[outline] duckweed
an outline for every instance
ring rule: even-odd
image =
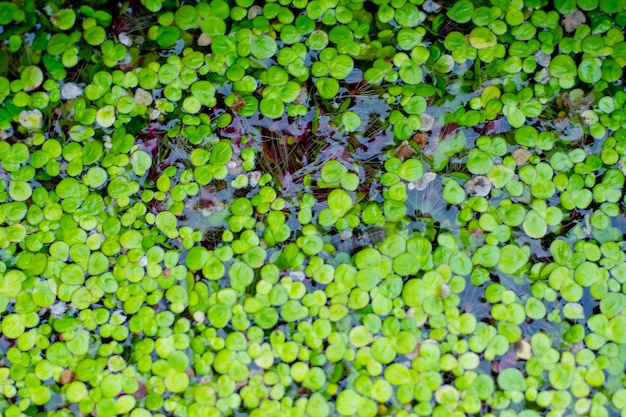
[[[0,367],[0,414],[8,416],[359,416],[591,416],[626,415],[626,266],[625,219],[626,91],[624,87],[626,1],[462,1],[242,0],[83,2],[0,1]]]

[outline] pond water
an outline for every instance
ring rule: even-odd
[[[624,195],[626,141],[624,71],[626,5],[623,0],[601,2],[421,1],[281,0],[277,2],[136,0],[119,2],[0,2],[0,275],[0,413],[9,416],[131,415],[220,416],[497,416],[624,415],[626,411],[626,275]]]

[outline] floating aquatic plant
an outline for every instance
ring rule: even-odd
[[[599,416],[624,413],[626,402],[623,377],[625,336],[624,173],[626,92],[623,87],[625,7],[624,0],[536,2],[413,1],[358,3],[296,0],[256,4],[252,0],[181,2],[145,0],[116,4],[27,0],[0,3],[0,410],[3,415],[302,415],[313,416],[569,414]]]

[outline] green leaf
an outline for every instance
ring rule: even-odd
[[[165,234],[168,238],[173,239],[177,238],[179,234],[177,228],[177,220],[176,216],[172,213],[168,211],[164,211],[158,213],[156,217],[156,225],[159,230]]]
[[[180,28],[173,26],[160,26],[157,30],[157,38],[156,40],[158,45],[163,48],[169,48],[175,45],[176,43],[181,37]]]
[[[98,124],[104,128],[111,127],[114,123],[116,119],[115,112],[115,107],[111,105],[107,105],[98,109],[96,116],[96,120]]]
[[[586,83],[590,84],[594,84],[598,82],[602,77],[602,71],[600,66],[594,58],[584,58],[578,67],[578,75],[581,80]]]
[[[407,84],[412,85],[416,85],[422,82],[423,77],[423,73],[421,68],[417,64],[410,60],[406,60],[401,66],[399,70],[399,74],[403,81]]]
[[[351,196],[346,191],[339,189],[334,189],[329,195],[327,199],[329,209],[338,217],[343,216],[346,212],[352,208],[353,200]]]
[[[106,32],[103,27],[99,26],[95,26],[88,29],[83,32],[83,37],[88,44],[94,46],[100,45],[106,38]]]
[[[254,278],[254,273],[253,269],[249,267],[246,263],[239,261],[235,261],[230,267],[228,273],[230,281],[232,288],[241,293],[245,292],[245,290],[252,282]]]
[[[498,262],[498,266],[501,271],[506,274],[513,274],[525,265],[528,261],[528,256],[522,249],[515,245],[506,245],[501,251],[500,261]]]
[[[361,119],[357,113],[351,111],[347,111],[342,116],[342,122],[346,131],[349,132],[353,132],[357,130],[361,123]]]
[[[528,213],[523,223],[523,228],[525,232],[529,237],[539,239],[546,235],[547,229],[547,225],[544,219],[535,211],[531,209]]]
[[[260,59],[267,59],[271,57],[276,53],[277,49],[276,43],[273,39],[266,35],[262,35],[260,36],[256,36],[252,41],[250,47],[250,51],[255,58]]]
[[[83,269],[79,265],[75,264],[71,264],[64,267],[61,271],[60,277],[63,282],[69,285],[83,285],[85,278]]]
[[[331,184],[335,184],[339,183],[341,179],[348,171],[339,161],[335,160],[330,160],[323,165],[321,172],[321,177],[324,182]]]
[[[34,90],[40,86],[43,82],[44,76],[42,71],[39,67],[31,65],[23,69],[21,75],[20,75],[24,91],[28,92]]]
[[[265,116],[269,118],[275,119],[280,118],[283,114],[285,109],[285,105],[281,99],[275,98],[269,98],[265,97],[260,100],[259,108],[260,112]]]
[[[352,71],[354,67],[354,63],[352,58],[347,55],[339,55],[328,64],[330,71],[330,76],[338,80],[346,78]]]
[[[28,182],[24,181],[10,181],[9,186],[9,196],[15,201],[25,201],[29,199],[32,194],[32,190]]]
[[[20,314],[7,314],[2,320],[0,329],[1,329],[3,335],[10,339],[16,339],[22,335],[25,330],[25,326],[22,319]]]
[[[356,414],[358,407],[358,402],[360,398],[359,394],[353,391],[348,389],[343,389],[339,394],[337,398],[336,403],[337,412],[343,416],[352,416]]]
[[[420,160],[416,159],[410,159],[403,162],[400,170],[398,174],[402,179],[408,182],[414,182],[420,179],[424,174],[424,165]]]
[[[16,5],[10,2],[2,2],[0,5],[0,25],[6,25],[12,22],[15,18],[17,21],[20,11]]]
[[[174,18],[175,22],[182,30],[186,30],[198,28],[201,23],[201,18],[196,8],[190,5],[183,5],[177,9]]]
[[[320,77],[315,81],[315,85],[317,89],[319,94],[322,98],[329,99],[333,98],[338,94],[339,88],[339,84],[336,79],[325,77]]]
[[[466,198],[466,192],[457,181],[453,180],[449,180],[445,185],[442,192],[442,196],[445,201],[450,204],[459,204],[463,202]]]
[[[197,98],[200,103],[201,104],[208,107],[212,107],[216,105],[216,101],[215,96],[216,91],[214,85],[210,82],[205,80],[201,80],[195,82],[191,85],[190,90],[194,97]]]
[[[513,368],[507,368],[500,373],[497,378],[498,384],[502,390],[507,391],[524,391],[526,388],[526,383],[523,375],[519,369]]]
[[[448,17],[458,23],[466,23],[470,21],[474,12],[474,6],[471,1],[467,0],[462,0],[454,3],[454,4],[446,13]]]
[[[168,374],[165,378],[164,382],[166,388],[170,391],[174,393],[184,392],[188,388],[189,384],[189,376],[185,373],[177,373],[173,374]]]
[[[526,116],[518,107],[510,105],[505,105],[503,108],[503,113],[506,117],[511,126],[515,128],[519,128],[523,126],[526,121]]]
[[[393,131],[396,138],[401,141],[409,139],[413,134],[415,130],[411,121],[407,118],[401,118],[394,126]]]
[[[417,27],[420,22],[419,18],[420,14],[418,9],[413,3],[407,3],[395,10],[394,18],[399,25],[403,27]]]
[[[55,342],[49,346],[46,350],[46,359],[52,363],[63,367],[67,367],[72,361],[73,357],[69,350],[66,347],[65,343],[59,342]]]
[[[550,62],[549,69],[550,73],[553,77],[558,78],[564,78],[575,77],[577,73],[577,69],[576,65],[574,61],[570,56],[566,55],[558,55]]]
[[[608,325],[608,330],[607,339],[611,341],[621,345],[626,343],[626,316],[620,315],[610,319]]]
[[[469,37],[469,41],[472,46],[477,49],[483,49],[491,47],[497,45],[497,39],[494,33],[486,27],[478,27],[473,29],[470,33]]]
[[[231,160],[232,156],[232,149],[230,141],[222,140],[212,147],[211,154],[209,161],[212,164],[225,165]]]

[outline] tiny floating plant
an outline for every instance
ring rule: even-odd
[[[626,414],[624,375],[626,337],[624,212],[626,175],[626,91],[624,87],[626,7],[624,0],[486,1],[209,0],[196,1],[134,0],[112,4],[82,0],[0,1],[0,294],[0,408],[2,415],[112,415],[328,416],[577,415],[595,417]]]

